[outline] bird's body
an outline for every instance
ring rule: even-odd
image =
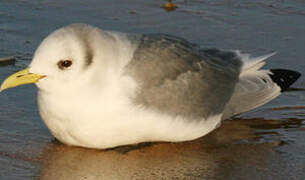
[[[274,82],[271,76],[272,72],[268,70],[260,70],[267,56],[252,59],[235,51],[225,51],[214,49],[201,49],[197,46],[177,37],[159,34],[151,35],[135,35],[105,31],[87,25],[78,24],[68,26],[54,32],[44,40],[36,52],[29,69],[31,73],[47,76],[36,83],[39,88],[38,97],[39,108],[42,119],[56,138],[65,144],[100,149],[150,141],[168,141],[175,142],[195,139],[207,134],[219,126],[222,120],[264,104],[279,95],[282,88]],[[292,73],[289,85],[300,76]]]

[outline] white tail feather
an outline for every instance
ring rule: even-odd
[[[243,65],[241,73],[239,77],[239,81],[236,85],[233,95],[231,99],[227,105],[222,118],[226,119],[234,115],[251,110],[266,103],[270,101],[276,97],[281,94],[281,88],[277,84],[273,82],[269,75],[272,72],[268,71],[270,70],[260,69],[265,64],[264,60],[276,53],[273,53],[266,55],[254,58],[249,58],[249,54],[242,54],[237,51],[237,55],[240,57],[244,64]]]
[[[238,51],[236,51],[237,54],[241,59],[243,63],[241,76],[244,73],[251,71],[256,71],[258,70],[265,65],[264,59],[265,60],[270,57],[276,54],[276,52],[275,52],[265,55],[257,57],[253,57],[251,58],[249,54],[243,54]]]

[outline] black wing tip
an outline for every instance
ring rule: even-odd
[[[272,81],[276,83],[281,88],[281,92],[286,91],[294,82],[298,80],[301,75],[302,74],[296,71],[289,70],[283,69],[271,69],[272,74],[269,74],[270,78],[271,76]]]

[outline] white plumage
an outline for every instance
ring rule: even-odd
[[[39,89],[38,96],[39,109],[42,119],[56,138],[62,142],[71,145],[100,149],[149,141],[170,141],[175,142],[195,139],[207,134],[220,125],[221,120],[242,112],[250,110],[267,102],[280,94],[280,88],[269,76],[270,70],[259,70],[264,64],[264,60],[274,54],[252,59],[247,55],[243,55],[238,52],[212,51],[201,51],[191,44],[182,39],[169,36],[156,35],[152,36],[130,35],[122,33],[103,31],[88,25],[74,24],[55,31],[44,40],[36,51],[30,67],[30,72],[47,76],[36,83]],[[59,68],[57,63],[64,60],[72,61],[71,67]],[[165,70],[160,70],[161,66],[169,67]],[[215,104],[210,105],[205,99]],[[242,101],[245,97],[249,101]],[[201,107],[204,113],[200,112]],[[177,58],[174,62],[173,57]]]

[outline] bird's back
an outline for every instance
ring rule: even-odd
[[[172,36],[160,34],[144,35],[138,39],[139,47],[135,50],[133,58],[126,68],[126,73],[136,80],[140,86],[139,90],[134,100],[135,103],[145,107],[159,112],[177,116],[190,117],[193,119],[198,119],[207,118],[212,115],[216,115],[222,113],[226,104],[230,99],[239,75],[242,62],[234,53],[225,51],[219,51],[214,49],[206,50],[200,50],[199,47],[183,39]]]

